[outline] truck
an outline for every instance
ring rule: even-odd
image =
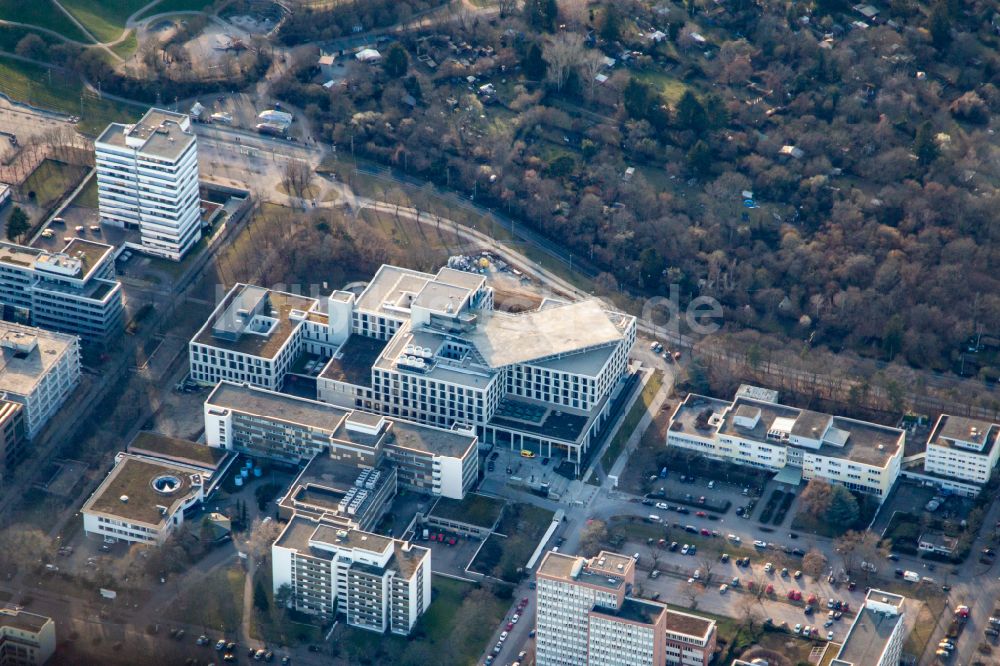
[[[920,582],[921,578],[919,574],[915,572],[911,571],[904,571],[903,576],[904,580],[914,583]]]

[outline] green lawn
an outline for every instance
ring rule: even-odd
[[[125,39],[121,42],[110,49],[121,58],[126,59],[132,55],[136,50],[138,46],[136,31],[132,30],[129,30]]]
[[[85,167],[71,165],[53,160],[46,159],[31,173],[22,186],[25,192],[35,192],[35,203],[42,208],[47,208],[77,184],[82,176],[87,171]]]
[[[0,18],[10,21],[35,25],[52,30],[69,38],[83,42],[90,41],[72,22],[65,14],[58,10],[51,0],[0,0]]]
[[[476,663],[492,633],[503,616],[509,602],[500,600],[484,588],[446,578],[433,577],[432,603],[418,622],[409,640],[389,634],[384,635],[345,626],[334,639],[334,643],[341,647],[341,656],[354,663],[398,664],[402,666],[433,663],[445,663],[460,666],[470,666]]]
[[[61,0],[61,4],[77,18],[95,37],[104,42],[111,41],[119,37],[124,29],[128,17],[146,4],[149,0]]]
[[[76,76],[59,70],[35,65],[0,56],[0,91],[15,100],[69,114],[81,116],[79,131],[94,137],[111,122],[131,122],[139,118],[138,108],[96,98],[94,94],[84,90],[82,83]]]
[[[58,43],[58,39],[46,33],[16,26],[0,25],[0,50],[6,51],[14,53],[18,43],[29,33],[38,35],[47,45]],[[45,59],[43,56],[37,59]]]
[[[471,493],[462,500],[458,500],[442,497],[435,505],[431,515],[448,520],[456,520],[482,527],[491,528],[496,522],[505,504],[504,500],[475,493]]]
[[[662,371],[656,370],[643,387],[642,392],[631,408],[601,459],[605,474],[609,472],[620,454],[625,444],[636,428],[662,386],[663,376]]]
[[[227,568],[219,568],[200,581],[195,587],[181,592],[172,603],[167,614],[168,619],[203,627],[205,631],[222,632],[233,632],[238,629],[242,616],[245,573],[239,565]]]
[[[137,17],[137,20],[155,15],[173,12],[186,11],[201,11],[213,4],[204,0],[161,0],[160,2],[147,10]]]
[[[97,210],[99,206],[98,195],[97,177],[92,177],[79,193],[72,203],[74,205]]]
[[[640,72],[634,72],[634,76],[640,80],[650,84],[659,91],[670,104],[676,104],[680,99],[688,88],[684,82],[667,74],[657,71],[642,71]]]

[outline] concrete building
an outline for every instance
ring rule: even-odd
[[[670,610],[665,605],[629,596],[635,581],[635,561],[632,557],[603,551],[591,560],[550,551],[545,556],[536,573],[537,606],[536,617],[536,661],[538,665],[618,666],[679,664],[706,666],[714,656],[716,640],[715,621],[693,615]]]
[[[928,437],[924,469],[927,473],[944,476],[980,485],[985,484],[989,479],[1000,455],[1000,448],[997,444],[1000,436],[1000,424],[982,420],[944,414],[941,414]]]
[[[213,493],[235,456],[196,443],[141,431],[129,446],[127,452],[118,454],[112,471],[82,507],[85,533],[109,540],[133,543],[161,544],[184,522],[186,517],[201,508],[203,501]]]
[[[208,384],[225,379],[280,390],[288,379],[315,386],[318,400],[445,428],[457,425],[475,429],[484,443],[531,450],[543,456],[561,455],[577,466],[608,421],[612,399],[625,387],[628,353],[635,339],[635,317],[604,310],[597,301],[566,303],[547,299],[536,310],[515,314],[493,310],[493,292],[481,275],[442,267],[435,275],[387,265],[381,267],[361,295],[337,290],[322,301],[238,284],[190,344],[192,379]]]
[[[124,315],[121,285],[115,278],[113,246],[74,237],[60,253],[51,253],[35,248],[8,243],[0,243],[0,303],[5,308],[4,317],[9,320],[27,321],[35,326],[77,335],[85,342],[106,343],[122,332]]]
[[[356,410],[352,410],[245,385],[220,382],[205,401],[206,442],[209,446],[268,458],[291,464],[303,464],[319,455],[327,456],[345,467],[356,470],[377,468],[383,461],[394,467],[399,486],[409,490],[461,499],[476,482],[478,475],[478,449],[476,436],[470,432],[432,427]]]
[[[0,395],[6,400],[23,405],[23,418],[25,434],[29,439],[34,437],[65,401],[78,384],[80,376],[80,355],[78,337],[0,321]]]
[[[802,480],[818,478],[884,499],[899,475],[904,450],[905,432],[897,428],[821,413],[779,404],[775,392],[747,387],[730,402],[690,393],[672,415],[666,445],[694,451],[707,457],[779,472],[778,480],[795,485]]]
[[[903,607],[905,599],[901,596],[875,589],[868,591],[863,608],[858,612],[843,644],[828,643],[824,655],[819,661],[834,666],[897,666],[902,656],[902,651],[906,636]],[[834,652],[836,656],[831,659],[829,654]]]
[[[324,521],[296,515],[288,523],[272,547],[273,584],[275,593],[284,585],[291,587],[294,609],[328,620],[341,614],[349,625],[382,633],[388,631],[406,636],[431,602],[431,550],[407,542],[359,530],[339,528]]]
[[[26,438],[25,434],[24,407],[21,403],[0,399],[0,488],[10,478],[10,474],[24,458]]]
[[[199,194],[199,173],[196,138],[188,115],[152,108],[134,125],[111,123],[95,142],[99,205],[101,220],[115,226],[139,229],[142,251],[177,262],[200,239],[201,229]]]
[[[54,622],[51,618],[21,610],[0,608],[0,666],[42,666],[54,655],[57,645]]]

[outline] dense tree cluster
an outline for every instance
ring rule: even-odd
[[[963,343],[973,332],[1000,330],[1000,279],[992,268],[999,258],[997,142],[990,135],[989,116],[1000,110],[1000,57],[988,2],[938,3],[928,14],[907,0],[891,3],[879,21],[863,31],[851,25],[862,17],[844,3],[717,2],[660,3],[656,9],[635,0],[594,6],[574,0],[533,1],[507,18],[438,24],[434,34],[408,34],[402,43],[411,56],[430,52],[440,63],[434,71],[413,63],[401,77],[402,58],[383,68],[350,64],[346,88],[325,89],[312,62],[294,68],[274,89],[280,98],[303,108],[323,137],[350,151],[466,192],[557,239],[605,272],[601,283],[655,295],[678,283],[686,297],[705,294],[721,301],[729,329],[749,328],[921,367],[952,368]],[[465,82],[470,75],[501,88],[494,105]],[[648,34],[655,27],[667,37],[655,42]],[[403,101],[409,94],[419,100],[415,108]]]
[[[348,2],[335,3],[334,9],[313,10],[307,7],[297,10],[283,23],[278,36],[281,42],[287,45],[295,45],[333,39],[356,32],[356,26],[361,26],[361,30],[365,31],[404,23],[416,15],[443,4],[445,0],[352,0]]]

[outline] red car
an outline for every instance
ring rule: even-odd
[[[772,584],[768,584],[765,591],[768,594],[774,594],[774,587]]]
[[[457,542],[455,538],[453,537],[447,540],[448,545],[452,546],[456,545]]]
[[[514,626],[514,624],[512,623],[508,623],[506,626],[506,631],[508,631],[509,632],[513,630]]]
[[[438,541],[440,542],[444,542],[445,540],[445,536],[443,533],[439,533],[438,536]]]
[[[523,598],[522,597],[520,604],[522,607],[527,605],[529,602],[529,598],[527,597]]]
[[[699,531],[702,536],[711,536],[711,531],[707,529],[703,528]]]
[[[790,600],[794,600],[795,596],[795,590],[789,590],[787,594],[787,598]]]
[[[810,604],[816,604],[817,602],[817,598],[814,594],[810,594],[810,595],[807,599],[807,603]]]
[[[703,518],[707,516],[706,512],[702,511],[698,511],[697,513],[696,511],[696,516]]]

